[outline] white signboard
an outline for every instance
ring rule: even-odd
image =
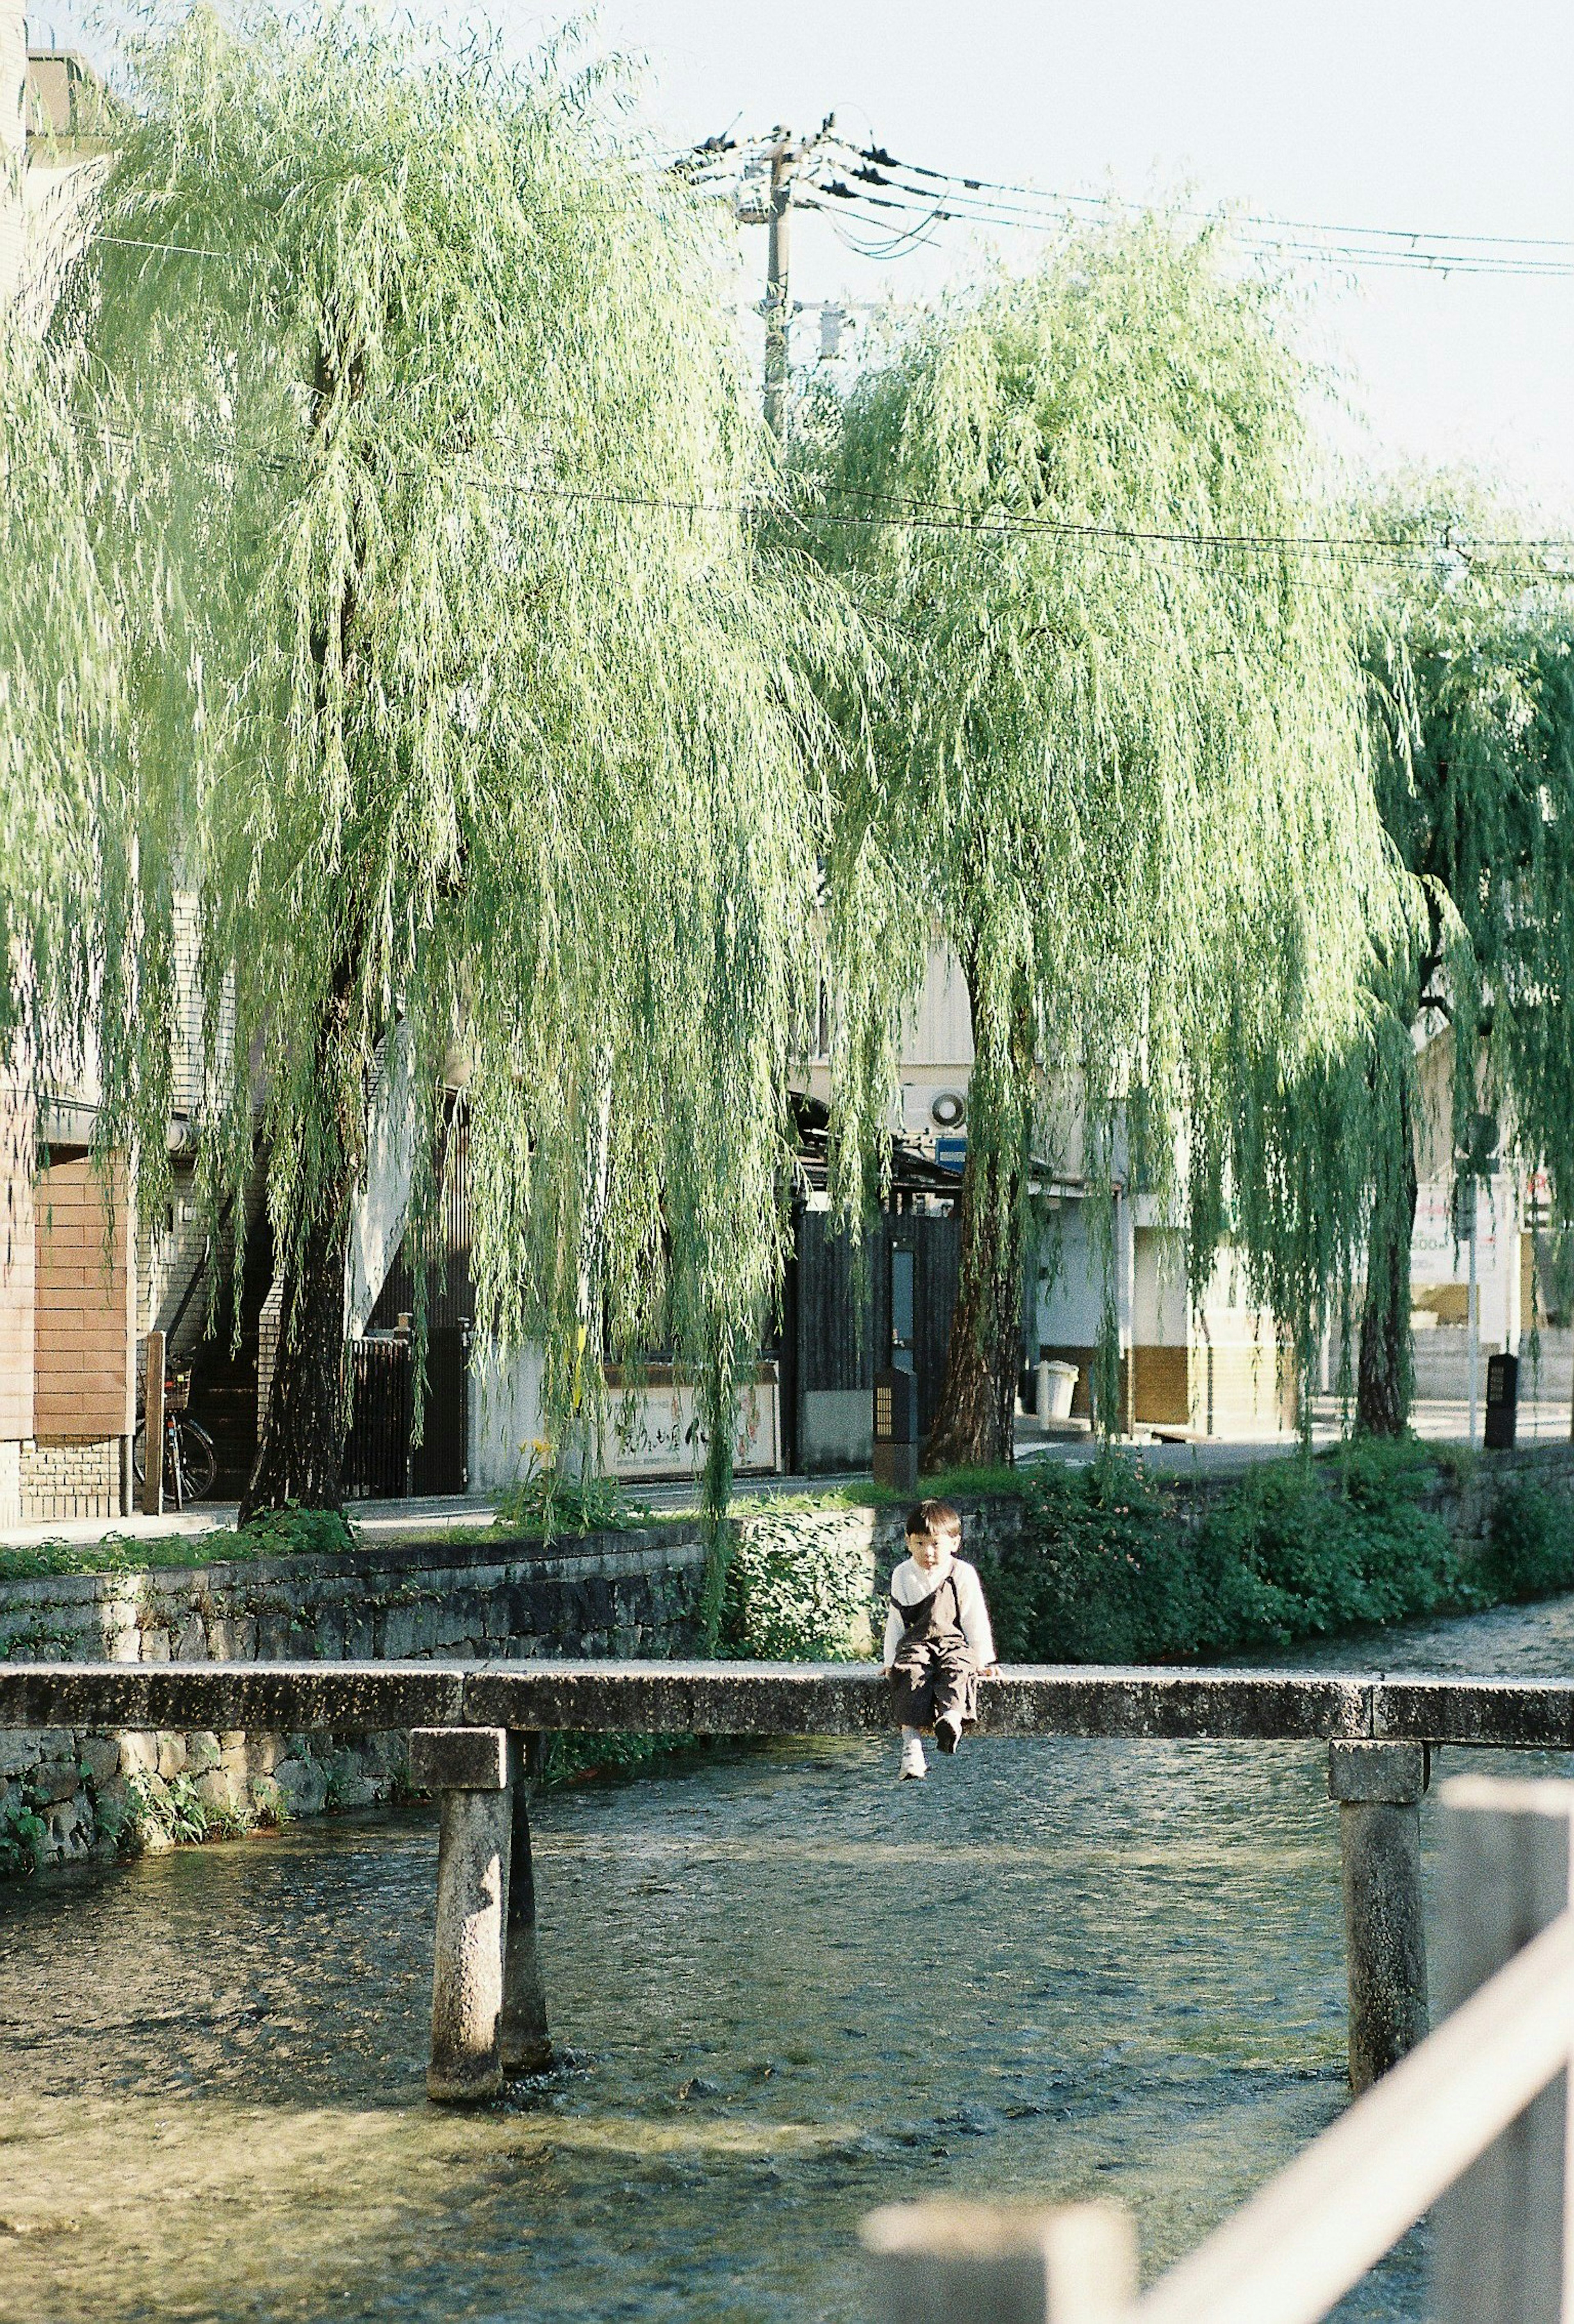
[[[662,1366],[634,1387],[609,1388],[613,1438],[611,1468],[623,1478],[681,1478],[698,1474],[706,1458],[708,1441],[699,1413],[697,1390]],[[780,1466],[779,1387],[774,1366],[764,1366],[755,1382],[740,1388],[733,1464],[738,1473],[774,1472]]]
[[[1412,1281],[1419,1286],[1465,1281],[1468,1268],[1468,1243],[1456,1243],[1453,1231],[1452,1187],[1449,1181],[1422,1181],[1419,1186],[1414,1231],[1412,1245]],[[1493,1200],[1504,1181],[1482,1182],[1477,1208],[1477,1269],[1483,1277],[1495,1271],[1501,1200]]]

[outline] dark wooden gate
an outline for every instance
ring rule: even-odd
[[[351,1391],[351,1423],[346,1445],[343,1489],[347,1499],[400,1498],[407,1492],[411,1404],[411,1351],[407,1340],[391,1337],[366,1337],[350,1342],[348,1350]]]
[[[782,1409],[789,1465],[800,1469],[804,1458],[804,1397],[819,1391],[872,1391],[874,1371],[893,1363],[917,1373],[920,1433],[931,1428],[943,1381],[959,1270],[959,1222],[953,1214],[884,1214],[868,1228],[861,1252],[833,1228],[828,1213],[801,1209],[795,1219],[794,1254],[788,1268],[779,1352],[782,1373]]]
[[[434,1326],[429,1333],[421,1443],[412,1449],[410,1490],[417,1496],[458,1495],[468,1489],[468,1325]]]
[[[350,1343],[351,1421],[345,1454],[344,1489],[347,1499],[362,1499],[462,1494],[468,1488],[468,1328],[435,1326],[429,1334],[422,1442],[413,1446],[412,1344],[407,1337],[370,1335]]]

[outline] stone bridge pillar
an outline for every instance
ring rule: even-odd
[[[508,1738],[512,1805],[512,1841],[506,1910],[502,2032],[502,2066],[506,2076],[533,2074],[548,2070],[553,2062],[537,1941],[533,1873],[525,1762],[526,1736],[513,1733]]]
[[[1426,1957],[1421,1900],[1419,1803],[1429,1780],[1429,1748],[1422,1743],[1336,1741],[1329,1746],[1329,1794],[1339,1804],[1343,1892],[1347,1951],[1349,2082],[1357,2096],[1424,2038],[1428,2029]]]
[[[410,1735],[410,1766],[412,1784],[441,1795],[429,2098],[444,2104],[480,2103],[497,2096],[503,2088],[502,2045],[505,1939],[508,1899],[511,1828],[508,1738],[504,1729],[416,1729]]]

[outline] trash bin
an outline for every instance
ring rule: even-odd
[[[1040,1425],[1045,1426],[1069,1417],[1074,1392],[1079,1377],[1079,1367],[1060,1360],[1041,1359],[1038,1368],[1037,1397],[1037,1416]]]

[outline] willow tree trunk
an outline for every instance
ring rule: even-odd
[[[960,1268],[943,1388],[922,1461],[926,1470],[1010,1465],[1014,1462],[1014,1418],[1022,1356],[1023,1250],[1021,1167],[1014,1156],[1004,1157],[971,1135],[960,1191]]]
[[[969,1098],[969,1135],[959,1198],[960,1248],[958,1287],[951,1323],[945,1380],[922,1461],[926,1470],[1013,1465],[1014,1410],[1021,1367],[1024,1199],[1030,1114],[1029,1085],[1036,1065],[1032,1013],[1019,996],[1011,1025],[1011,1056],[1000,1086],[982,1065],[976,1065]],[[977,963],[966,957],[962,964],[975,1029],[979,1024]]]
[[[1360,1326],[1356,1426],[1364,1434],[1392,1437],[1403,1434],[1408,1424],[1411,1397],[1411,1252],[1418,1192],[1409,1084],[1401,1082],[1393,1116],[1390,1153],[1380,1158],[1368,1246],[1366,1283]]]
[[[331,1211],[310,1222],[283,1282],[280,1332],[263,1439],[238,1517],[243,1526],[260,1511],[296,1507],[335,1510],[342,1507],[343,1459],[348,1416],[345,1384],[346,1286],[349,1222],[348,1178]]]
[[[358,1176],[355,1158],[363,1146],[350,1028],[358,962],[347,950],[336,966],[316,1036],[317,1087],[334,1095],[321,1130],[323,1148],[315,1176],[306,1184],[307,1213],[284,1247],[279,1337],[261,1446],[239,1513],[243,1525],[260,1510],[296,1507],[333,1509],[341,1508],[343,1460],[348,1417],[345,1372],[347,1283],[351,1212]]]

